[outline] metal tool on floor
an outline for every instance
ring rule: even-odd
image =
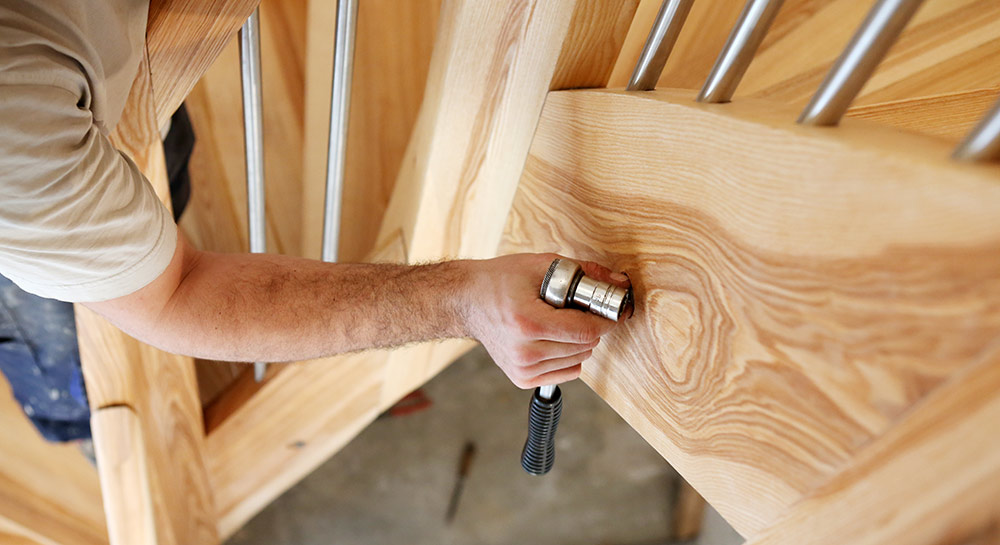
[[[457,473],[456,480],[450,499],[445,518],[446,524],[451,524],[455,517],[466,478],[472,463],[475,457],[476,447],[473,442],[467,441],[464,446]]]
[[[567,259],[557,258],[551,264],[543,280],[540,291],[540,298],[556,308],[577,307],[618,322],[626,314],[632,302],[632,289],[627,289],[586,276],[579,264]],[[562,410],[562,394],[558,386],[543,386],[535,389],[529,407],[529,428],[521,459],[522,468],[531,475],[543,475],[549,472],[554,465],[555,451],[555,437]]]

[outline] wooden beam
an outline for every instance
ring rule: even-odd
[[[246,19],[258,5],[259,0],[152,0],[149,7],[146,40],[153,91],[156,125],[163,126],[193,88],[197,82],[235,35]]]
[[[0,428],[4,431],[0,445],[0,543],[43,545],[107,545],[108,539],[96,470],[86,460],[75,445],[48,443],[36,431],[13,398],[4,379],[0,376]]]
[[[957,145],[972,129],[1000,96],[1000,88],[988,88],[907,99],[853,107],[848,110],[847,115],[854,118],[863,119],[909,131],[943,138],[953,145]]]
[[[95,454],[100,465],[104,503],[108,513],[114,514],[108,520],[108,533],[112,544],[154,544],[159,543],[149,463],[149,459],[157,454],[147,450],[141,422],[133,410],[126,406],[112,406],[95,411],[92,420],[93,434],[101,439],[95,441]]]
[[[104,416],[103,411],[123,406],[133,410],[139,421],[145,454],[150,487],[137,489],[135,485],[144,481],[124,478],[135,474],[114,471],[113,466],[100,468],[105,498],[128,498],[133,502],[149,502],[154,508],[155,540],[144,543],[197,545],[218,543],[212,495],[202,453],[203,431],[201,410],[192,359],[166,353],[138,342],[83,306],[77,305],[76,314],[80,353],[92,413],[95,449],[108,454],[125,437],[136,439],[135,430],[120,428],[133,420]],[[169,208],[169,194],[163,153],[153,103],[148,66],[144,59],[132,88],[122,119],[111,137],[113,145],[130,156]],[[127,527],[132,513],[129,502],[106,503],[108,528],[118,529]],[[111,534],[113,545],[136,544],[128,539],[137,534]]]
[[[995,273],[1000,263],[1000,167],[959,165],[948,160],[950,148],[936,139],[910,135],[851,118],[834,130],[796,126],[797,110],[748,98],[728,105],[698,105],[691,92],[662,90],[643,93],[584,91],[550,93],[539,124],[508,225],[506,251],[556,251],[629,272],[637,295],[637,315],[602,343],[584,369],[583,379],[633,426],[743,535],[752,535],[776,521],[792,505],[846,464],[857,451],[955,371],[998,352],[1000,281]]]
[[[445,2],[420,115],[397,181],[381,235],[368,260],[397,262],[439,259],[457,251],[484,256],[494,255],[541,106],[556,73],[565,85],[576,86],[577,81],[593,81],[594,74],[608,73],[617,55],[609,54],[609,44],[621,43],[626,25],[614,25],[622,35],[612,35],[596,21],[617,21],[636,6],[633,0],[595,3],[579,0],[477,3],[457,0]],[[208,452],[223,537],[229,535],[274,498],[319,465],[355,435],[383,409],[430,378],[471,345],[461,340],[389,351],[373,351],[290,366],[262,387],[257,394],[214,429],[208,438]],[[579,72],[559,68],[559,58],[580,68]],[[562,51],[590,51],[593,60]],[[570,20],[586,24],[589,31],[571,28]],[[598,15],[577,12],[595,10]],[[412,163],[420,156],[420,167]]]
[[[595,74],[603,74],[605,82],[618,55],[606,55],[608,42],[620,46],[628,27],[617,23],[635,13],[636,0],[593,3],[574,0],[479,3],[456,0],[445,3],[424,101],[380,231],[380,242],[400,237],[410,263],[453,257],[487,257],[495,255],[509,207],[547,89],[554,85],[576,87],[578,81],[595,84]],[[592,59],[566,54],[562,51],[597,53]],[[607,21],[615,21],[616,36],[608,40]],[[574,73],[557,65],[560,59],[579,69]],[[596,40],[599,45],[586,46],[587,40]],[[584,27],[571,28],[571,20]],[[602,63],[607,69],[594,68]]]
[[[994,544],[1000,542],[1000,436],[996,431],[1000,416],[1000,360],[993,358],[977,363],[934,391],[890,430],[860,452],[844,470],[796,504],[780,521],[751,540],[752,545],[787,544],[840,544],[875,545],[905,543],[913,545],[933,545],[945,543]]]

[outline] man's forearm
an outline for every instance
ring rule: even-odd
[[[378,264],[332,264],[284,256],[268,255],[198,253],[155,323],[156,329],[144,332],[149,341],[170,351],[214,359],[238,361],[284,361],[305,359],[373,347],[385,347],[438,338],[471,336],[467,326],[475,262],[457,261],[417,266]]]
[[[165,270],[149,284],[133,293],[107,301],[84,303],[138,339],[172,352],[213,359],[239,361],[291,361],[439,338],[472,337],[480,341],[511,380],[522,388],[563,382],[580,376],[581,362],[589,357],[601,338],[615,323],[576,309],[554,309],[538,297],[539,284],[555,254],[517,254],[480,261],[454,261],[422,266],[353,264],[334,264],[277,255],[218,254],[195,251],[179,236],[176,252]],[[593,263],[583,262],[586,275],[627,287],[627,279]]]

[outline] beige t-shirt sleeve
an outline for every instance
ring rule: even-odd
[[[81,75],[73,73],[73,67],[58,62],[49,64],[43,59],[0,72],[0,272],[29,293],[72,302],[102,301],[129,294],[148,284],[165,270],[174,253],[178,232],[172,218],[134,163],[115,149],[94,122],[86,91],[80,89]]]

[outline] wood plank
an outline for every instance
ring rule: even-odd
[[[152,0],[149,7],[146,42],[149,59],[149,68],[153,83],[153,99],[157,126],[163,126],[224,48],[233,38],[246,19],[258,5],[259,0]]]
[[[856,452],[954,371],[1000,351],[1000,282],[995,273],[1000,264],[1000,167],[957,165],[947,160],[951,148],[939,141],[848,119],[840,128],[816,130],[794,124],[797,111],[749,98],[723,106],[693,103],[693,92],[661,90],[647,93],[588,91],[550,93],[509,221],[505,251],[560,251],[629,272],[638,298],[636,316],[602,343],[584,369],[583,379],[630,423],[743,535],[752,535],[777,520],[789,507],[847,463]]]
[[[95,468],[87,462],[75,445],[48,443],[38,433],[25,416],[11,394],[5,379],[0,376],[0,429],[4,430],[0,446],[0,543],[43,545],[103,545],[108,543],[107,531],[100,500],[101,492]]]
[[[266,382],[260,390],[209,435],[206,442],[210,476],[216,499],[218,528],[222,538],[228,537],[273,500],[341,448],[378,416],[382,369],[374,355],[363,353],[340,358],[336,361],[320,360],[295,364]]]
[[[481,255],[493,255],[507,214],[502,203],[477,198],[470,205],[463,194],[513,192],[542,103],[556,72],[567,85],[576,85],[572,72],[557,68],[560,57],[580,68],[579,77],[591,82],[595,73],[608,73],[616,55],[609,55],[607,44],[622,42],[595,23],[600,18],[576,14],[577,9],[616,14],[634,8],[634,1],[594,3],[581,0],[537,1],[512,3],[445,2],[417,129],[407,152],[412,157],[430,157],[416,148],[435,150],[427,166],[442,163],[455,178],[439,178],[410,165],[404,167],[393,190],[394,213],[383,221],[383,233],[369,261],[421,260],[449,255],[449,245],[457,241]],[[328,458],[385,408],[430,378],[470,345],[462,340],[406,347],[394,352],[372,351],[293,365],[266,383],[257,394],[210,433],[207,444],[222,536],[228,536],[265,505]],[[463,222],[435,225],[444,205],[455,206]],[[432,179],[435,198],[405,199],[415,189],[430,189]],[[452,113],[483,106],[476,123]],[[481,230],[455,234],[478,214]],[[588,22],[593,32],[570,31],[570,20]],[[563,49],[592,52],[594,61],[562,53]],[[401,229],[405,219],[427,220],[416,229]],[[416,253],[408,244],[415,232],[425,246]],[[478,54],[496,46],[495,55]]]
[[[823,544],[850,543],[860,545],[892,544],[931,545],[946,543],[993,544],[1000,542],[1000,435],[995,433],[1000,417],[1000,360],[990,359],[976,364],[937,389],[883,436],[860,452],[847,468],[796,504],[782,520],[750,541],[754,545],[779,544]]]
[[[988,88],[873,104],[852,107],[847,111],[847,116],[867,120],[913,132],[939,137],[956,146],[965,137],[1000,96],[1000,88]]]
[[[202,453],[204,434],[192,359],[173,355],[136,341],[84,307],[76,305],[76,317],[80,353],[93,419],[99,420],[106,407],[125,406],[133,410],[141,422],[150,477],[151,502],[154,506],[156,539],[160,545],[178,544],[218,544],[215,528],[215,511]],[[148,66],[144,59],[132,88],[122,119],[111,138],[113,144],[131,157],[169,207],[169,196],[163,152],[153,105]],[[143,492],[130,488],[135,482],[116,479],[102,469],[102,488],[114,497],[140,498]],[[106,449],[127,432],[107,425],[94,427],[95,449]],[[120,528],[131,512],[125,509],[106,513],[111,528]]]

